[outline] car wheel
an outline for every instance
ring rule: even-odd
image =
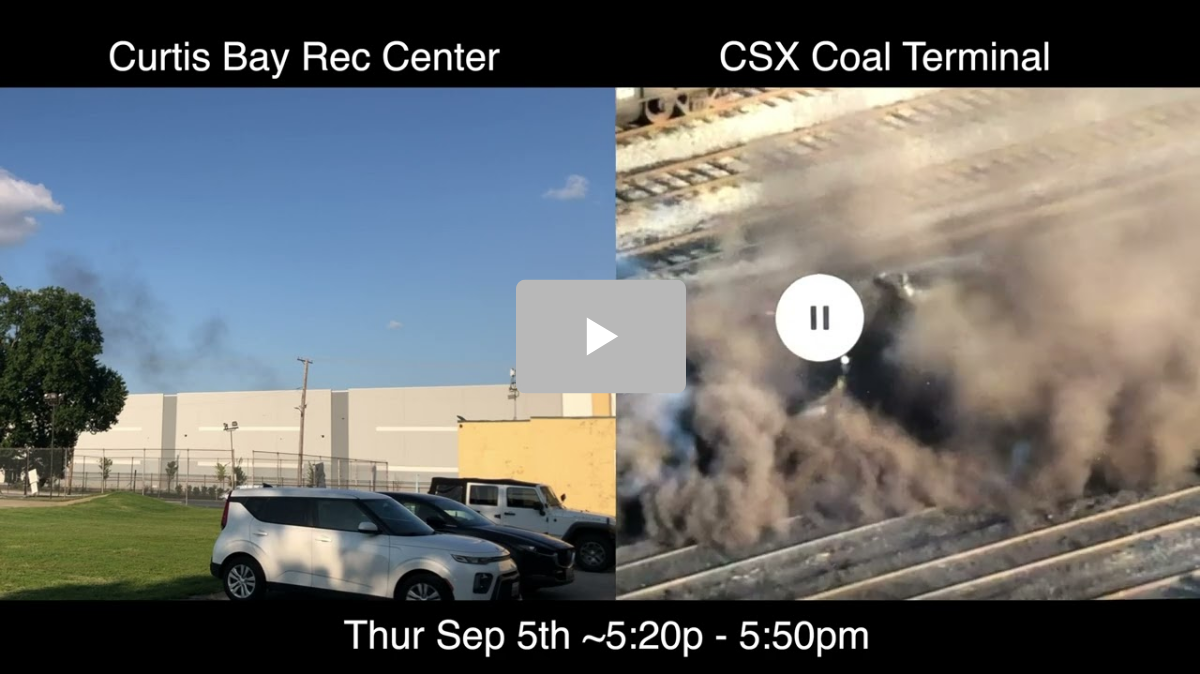
[[[585,534],[578,537],[575,542],[577,562],[579,569],[588,572],[602,572],[611,567],[615,560],[615,547],[613,541],[605,537],[595,534]]]
[[[395,595],[396,600],[411,601],[446,601],[453,600],[453,594],[448,584],[437,576],[431,573],[422,572],[407,577],[398,585]]]
[[[233,601],[248,601],[261,599],[267,592],[265,576],[260,565],[254,560],[247,556],[238,556],[226,563],[222,575],[224,589],[228,598]]]

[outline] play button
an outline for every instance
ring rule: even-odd
[[[516,287],[517,338],[516,343],[516,371],[522,374],[518,384],[522,393],[680,393],[686,385],[686,287],[679,280],[523,280]]]
[[[618,336],[590,319],[586,319],[586,355],[589,355],[618,337]]]

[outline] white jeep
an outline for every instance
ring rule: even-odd
[[[559,538],[576,547],[578,569],[589,572],[602,572],[611,568],[615,561],[616,536],[615,519],[604,515],[565,508],[566,493],[558,497],[548,485],[505,479],[452,478],[438,478],[432,480],[429,493],[449,498],[464,504],[499,524],[542,533]]]

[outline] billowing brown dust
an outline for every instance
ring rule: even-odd
[[[921,445],[890,421],[845,397],[834,396],[823,415],[788,414],[788,402],[804,384],[764,314],[789,281],[812,271],[865,270],[907,252],[931,257],[957,250],[933,223],[903,229],[899,194],[916,150],[911,146],[879,149],[893,154],[891,174],[849,177],[835,202],[788,204],[798,174],[785,174],[770,184],[772,208],[786,211],[761,265],[783,262],[783,270],[751,281],[692,288],[689,310],[689,353],[702,364],[702,380],[694,388],[694,432],[716,455],[702,471],[696,453],[671,444],[663,399],[620,396],[619,480],[643,505],[649,534],[667,542],[694,540],[729,546],[750,545],[784,518],[798,514],[858,523],[933,507],[1006,509],[1038,506],[1078,496],[1097,473],[1114,487],[1142,487],[1187,478],[1200,457],[1200,225],[1194,220],[1200,201],[1184,177],[1150,191],[1132,186],[1139,176],[1129,176],[1122,196],[1055,213],[1013,212],[1000,218],[1001,232],[974,244],[986,261],[987,283],[940,286],[929,293],[896,341],[892,355],[909,370],[938,373],[954,394],[948,414],[958,435],[938,451]],[[1012,474],[1011,448],[1023,437],[1033,444],[1028,471]],[[1093,111],[1103,103],[1081,97],[1079,106]]]

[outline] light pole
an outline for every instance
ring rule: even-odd
[[[239,426],[237,421],[233,421],[228,423],[223,423],[224,431],[229,433],[231,461],[229,472],[230,492],[232,492],[236,482],[236,458],[234,448],[233,433],[238,430]]]
[[[51,405],[50,443],[49,454],[49,473],[48,478],[50,486],[50,495],[52,499],[54,495],[54,454],[56,447],[56,414],[57,408],[61,400],[61,395],[57,393],[46,393],[43,398]]]
[[[513,402],[513,420],[518,420],[517,405],[517,400],[520,394],[517,384],[515,368],[510,368],[510,383],[508,396]]]

